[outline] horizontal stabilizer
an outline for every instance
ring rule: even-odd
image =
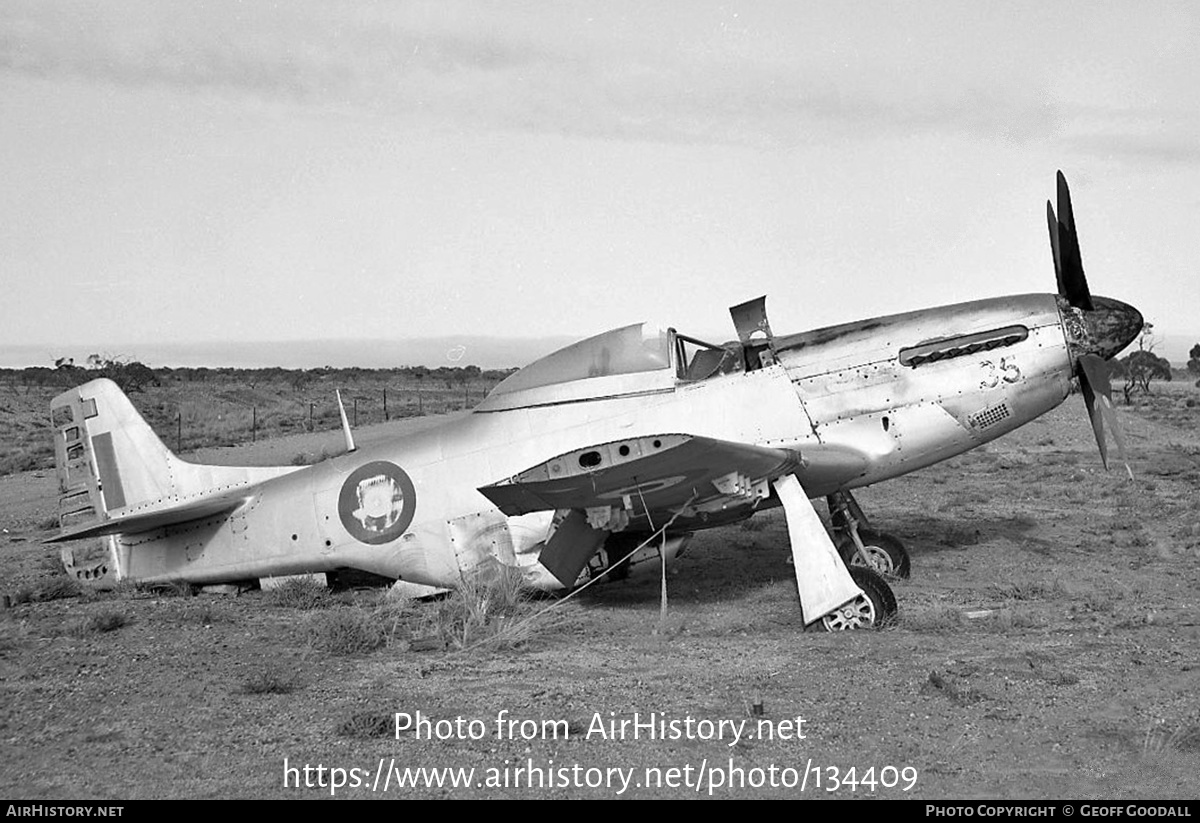
[[[107,535],[139,533],[213,517],[225,513],[230,513],[249,499],[245,489],[240,489],[238,494],[221,494],[162,509],[121,516],[67,530],[43,542],[50,543],[63,542]]]

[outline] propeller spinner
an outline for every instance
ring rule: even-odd
[[[1052,203],[1047,202],[1048,223],[1062,312],[1075,372],[1078,377],[1103,463],[1108,468],[1105,421],[1116,439],[1119,455],[1129,471],[1123,436],[1112,402],[1109,361],[1137,337],[1143,326],[1143,316],[1132,306],[1110,298],[1091,295],[1084,272],[1069,190],[1065,177],[1060,170],[1057,175],[1057,217]]]

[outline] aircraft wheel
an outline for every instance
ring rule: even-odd
[[[826,631],[831,632],[863,628],[879,628],[892,623],[895,619],[898,611],[895,596],[884,578],[876,572],[863,566],[856,566],[849,569],[852,578],[862,591],[864,595],[822,618],[819,625]]]
[[[872,529],[860,528],[859,535],[864,545],[865,552],[870,560],[874,570],[885,576],[907,579],[911,572],[911,562],[907,551],[899,539],[885,532],[880,532]],[[849,567],[863,567],[862,561],[849,534],[844,534],[839,537],[837,545],[839,553]]]

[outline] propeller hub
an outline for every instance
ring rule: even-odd
[[[1089,310],[1071,306],[1066,299],[1060,298],[1059,304],[1073,361],[1077,361],[1080,356],[1090,354],[1107,360],[1111,359],[1137,338],[1141,331],[1144,323],[1141,313],[1131,305],[1114,299],[1100,296],[1092,296],[1093,308]]]

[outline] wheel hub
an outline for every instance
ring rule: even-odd
[[[872,601],[866,595],[861,595],[854,600],[822,618],[824,626],[827,631],[841,631],[869,627],[875,624],[875,610]]]
[[[869,566],[881,574],[890,575],[894,573],[895,567],[890,554],[883,548],[873,545],[864,545],[863,551],[869,562]],[[857,552],[851,559],[851,565],[864,566],[864,562]]]

